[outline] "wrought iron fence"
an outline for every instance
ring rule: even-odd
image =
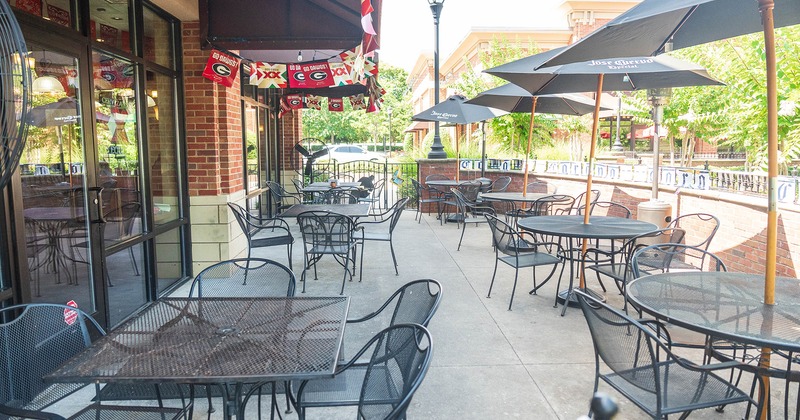
[[[374,175],[376,181],[381,179],[385,181],[381,206],[386,209],[402,197],[411,197],[412,201],[408,204],[412,207],[416,205],[416,195],[410,180],[417,177],[418,167],[417,162],[360,161],[347,162],[315,162],[312,166],[315,180],[325,180],[333,178],[345,181],[357,181],[362,178]]]

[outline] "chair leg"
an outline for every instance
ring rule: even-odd
[[[393,243],[390,238],[389,244],[390,242],[390,249],[394,265],[395,271],[397,276],[399,276],[398,265],[393,247]],[[363,265],[363,256],[362,258],[362,267]],[[362,251],[363,253],[363,248]]]
[[[292,244],[288,244],[287,246],[287,250],[289,266],[290,270],[293,271],[292,260]]]
[[[140,276],[140,274],[136,260],[134,252],[133,247],[129,247],[129,251],[132,262],[132,266],[134,271],[135,276]]]
[[[518,279],[518,275],[519,269],[518,267],[515,267],[515,276],[510,300],[508,310],[510,311],[512,307],[515,291]]]
[[[359,281],[360,283],[363,279],[363,265],[364,265],[363,261],[365,244],[362,242],[361,248],[359,268]]]
[[[461,234],[458,246],[457,251],[460,251],[460,247],[463,240],[463,238],[467,223],[465,221],[461,229]]]
[[[495,261],[495,265],[491,282],[490,283],[490,287],[487,295],[487,299],[491,297],[491,293],[493,286],[494,280],[495,282],[496,273],[498,266],[498,261],[499,261],[496,257]]]

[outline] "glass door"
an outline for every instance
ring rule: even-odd
[[[92,273],[93,257],[91,253],[89,203],[93,203],[98,192],[87,180],[86,144],[81,90],[79,54],[54,50],[29,41],[30,63],[33,70],[32,107],[29,119],[29,134],[20,161],[22,203],[24,219],[24,241],[30,282],[28,286],[30,298],[33,302],[75,303],[79,307],[90,312],[97,310],[96,296]]]

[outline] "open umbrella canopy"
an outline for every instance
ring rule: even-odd
[[[506,84],[501,86],[481,92],[474,98],[470,99],[465,103],[486,106],[513,113],[531,113],[533,96],[526,90],[514,84]],[[569,115],[582,115],[590,113],[594,110],[595,105],[593,100],[583,95],[566,93],[568,94],[542,95],[538,97],[535,112],[539,113]],[[612,108],[606,107],[601,107],[605,110]]]
[[[708,85],[721,85],[722,83],[710,77],[705,69],[695,64],[668,56],[613,58],[599,59],[543,68],[536,70],[537,63],[542,62],[541,53],[489,69],[485,72],[507,80],[535,95],[595,91],[597,86],[597,74],[604,74],[603,91],[629,91],[643,89]]]
[[[665,52],[664,46],[671,40],[674,50],[708,42],[763,31],[762,21],[757,2],[753,0],[645,0],[570,46],[558,49],[548,56],[541,59],[535,68],[608,57],[655,55]],[[775,16],[775,27],[780,27],[800,24],[800,3],[796,0],[774,0]]]
[[[461,95],[452,95],[445,100],[413,116],[412,120],[417,121],[436,121],[447,124],[468,124],[487,120],[505,114],[505,112],[481,105],[466,104],[466,98]]]

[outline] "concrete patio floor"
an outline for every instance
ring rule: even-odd
[[[530,269],[521,271],[513,308],[507,310],[514,274],[514,270],[501,264],[491,298],[486,297],[494,265],[494,257],[488,225],[468,225],[460,252],[456,249],[461,231],[453,224],[440,225],[436,218],[425,214],[417,224],[412,209],[405,212],[395,232],[395,248],[399,264],[399,276],[394,273],[387,243],[369,244],[366,249],[363,280],[346,283],[345,294],[352,296],[350,317],[371,312],[402,284],[415,279],[430,278],[438,280],[443,285],[443,301],[429,327],[433,337],[434,351],[432,366],[409,408],[408,417],[414,419],[497,419],[501,418],[574,420],[587,413],[593,385],[594,359],[591,339],[580,309],[571,307],[560,317],[561,307],[553,308],[557,275],[535,295],[527,294],[532,284]],[[341,286],[342,268],[329,257],[319,264],[319,281],[309,275],[306,296],[337,295]],[[600,390],[608,393],[619,402],[620,412],[616,419],[646,419],[645,414],[609,387],[601,383]],[[739,419],[744,418],[745,404],[726,407],[723,413],[708,409],[692,413],[692,418],[711,419]],[[355,410],[345,409],[308,409],[308,419],[355,419]],[[296,223],[289,221],[295,234],[294,269],[299,281],[303,261],[302,242]],[[776,382],[773,388],[773,418],[783,417],[782,401],[783,383]],[[253,255],[286,262],[285,248],[254,250]],[[622,308],[622,299],[613,283],[607,280],[607,297],[614,307]],[[206,418],[205,399],[197,398],[194,418]],[[593,289],[601,290],[594,278],[588,283]],[[543,278],[550,269],[542,268],[537,278]],[[211,418],[221,418],[220,409]],[[749,387],[750,379],[741,381]],[[563,277],[567,282],[568,268]]]

